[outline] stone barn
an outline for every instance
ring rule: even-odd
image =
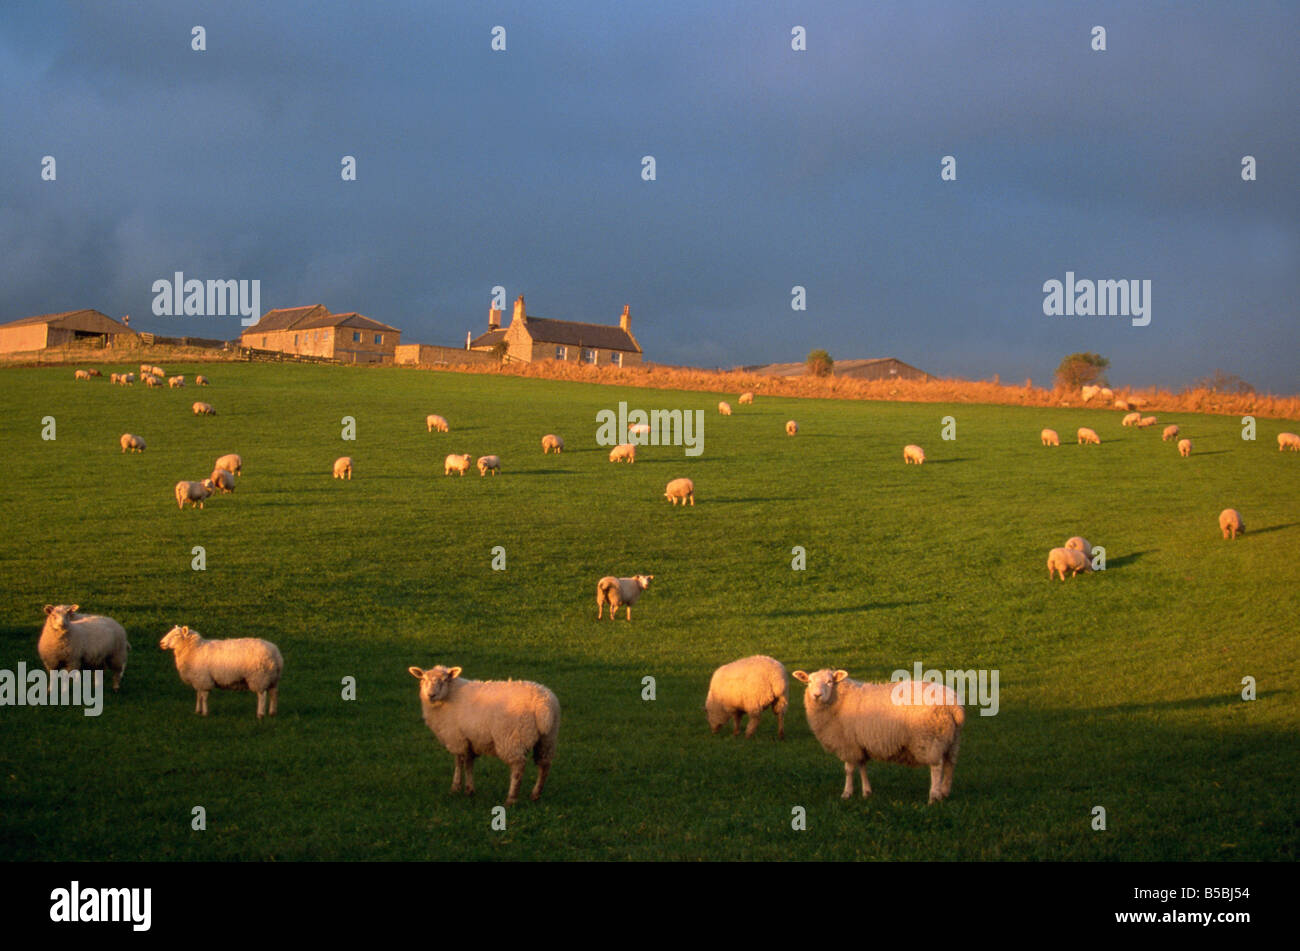
[[[257,350],[265,350],[337,360],[347,363],[393,363],[401,334],[399,329],[353,312],[332,315],[322,304],[303,307],[272,309],[262,316],[258,323],[245,329],[240,335],[240,346]]]
[[[23,318],[0,325],[0,353],[14,353],[64,347],[110,348],[135,342],[137,335],[126,325],[92,308]]]

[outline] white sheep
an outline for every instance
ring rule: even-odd
[[[1178,441],[1178,450],[1181,457],[1185,458],[1189,457],[1192,449],[1192,443],[1190,439],[1185,438]]]
[[[91,380],[92,376],[88,370],[79,369],[74,372],[74,380]]]
[[[721,415],[728,416],[732,415],[732,410],[730,404],[724,401],[718,403],[718,411]]]
[[[121,375],[119,378],[119,383],[123,385],[133,385],[136,379],[135,374],[129,372]]]
[[[344,456],[335,460],[332,471],[334,479],[344,479],[351,480],[353,471],[353,459],[349,456]]]
[[[142,378],[147,387],[160,387],[164,385],[164,382],[162,378],[150,374],[146,374]]]
[[[1043,429],[1040,434],[1040,439],[1043,446],[1060,446],[1060,441],[1058,433],[1052,429]]]
[[[148,372],[160,378],[162,378],[166,376],[164,369],[156,365],[148,368]]]
[[[925,460],[925,455],[923,449],[919,446],[913,444],[909,444],[903,448],[903,457],[906,464],[923,464]]]
[[[468,471],[473,462],[473,457],[468,454],[450,454],[445,457],[444,464],[444,475],[449,475],[454,472],[462,476]]]
[[[1101,387],[1100,396],[1103,400],[1109,401],[1113,399],[1114,395],[1113,391],[1108,387]]]
[[[742,405],[754,403],[755,394],[751,391],[746,392],[741,394],[738,398],[738,403]]]
[[[209,381],[205,376],[201,375],[197,375],[194,381],[196,385],[205,386],[209,385]]]
[[[1079,551],[1090,557],[1093,547],[1087,539],[1081,536],[1073,536],[1064,543],[1064,548]]]
[[[213,407],[209,404],[205,402],[195,402],[192,406],[192,412],[196,415],[216,415]]]
[[[242,474],[242,456],[232,453],[221,456],[215,461],[214,468],[224,469],[238,476]]]
[[[1102,387],[1094,385],[1084,385],[1081,390],[1081,397],[1084,402],[1089,402],[1100,393]]]
[[[1122,423],[1123,426],[1136,426],[1142,418],[1140,413],[1136,412],[1130,412],[1123,418]]]
[[[208,480],[212,483],[214,489],[219,490],[224,494],[228,494],[233,493],[235,486],[235,479],[233,473],[226,469],[222,468],[215,468]]]
[[[866,763],[873,759],[913,766],[929,765],[931,773],[929,803],[940,801],[950,794],[965,714],[954,691],[945,685],[918,682],[866,683],[851,679],[845,670],[822,669],[810,675],[799,669],[792,676],[807,686],[803,700],[809,726],[824,749],[845,763],[845,784],[841,798],[852,797],[854,768],[859,773],[862,797],[867,797],[871,791],[866,772]]]
[[[1145,416],[1140,418],[1136,425],[1138,428],[1145,428],[1156,424],[1158,420],[1156,416]]]
[[[146,447],[145,442],[142,437],[128,433],[124,433],[120,438],[120,443],[122,454],[128,451],[143,452]]]
[[[1246,530],[1241,514],[1236,509],[1228,508],[1222,511],[1219,516],[1219,525],[1224,539],[1235,538]]]
[[[763,709],[772,708],[776,715],[778,724],[778,739],[784,739],[784,715],[788,706],[786,670],[780,662],[767,655],[754,655],[720,666],[712,675],[705,703],[705,712],[711,731],[715,734],[728,719],[734,719],[733,736],[739,734],[742,713],[748,715],[745,738],[752,738],[756,733]]]
[[[185,385],[185,380],[184,376],[177,375],[179,376],[174,376],[167,379],[167,384],[169,388],[183,388]]]
[[[542,447],[545,455],[553,451],[557,454],[562,453],[564,446],[564,442],[562,438],[554,434],[547,434],[542,439]]]
[[[525,680],[479,681],[460,678],[462,668],[438,665],[426,670],[411,665],[407,671],[419,680],[423,720],[441,744],[456,757],[451,792],[459,792],[463,772],[466,795],[474,794],[473,766],[476,757],[489,754],[510,766],[511,777],[505,805],[513,805],[517,799],[526,763],[530,753],[538,769],[538,777],[529,797],[536,802],[542,793],[556,749],[561,710],[556,695],[546,686]]]
[[[490,470],[494,476],[500,473],[501,463],[499,456],[495,455],[481,456],[477,461],[477,467],[481,477],[485,476]]]
[[[628,435],[629,439],[640,438],[640,444],[645,444],[645,439],[649,437],[652,428],[646,423],[638,423],[636,424],[629,424],[628,429]]]
[[[609,462],[614,463],[625,461],[632,465],[635,461],[636,447],[634,444],[626,443],[615,446],[611,451],[609,455]]]
[[[1277,439],[1279,451],[1287,450],[1296,451],[1300,451],[1300,435],[1288,432],[1278,433]]]
[[[200,482],[188,481],[178,482],[174,489],[175,498],[178,504],[178,508],[183,509],[186,501],[190,502],[193,507],[203,508],[205,499],[211,495],[214,487],[211,479],[206,479]]]
[[[797,434],[798,430],[798,425],[796,421],[792,420],[788,420],[785,425],[785,431],[788,436],[793,436]]]
[[[693,481],[688,478],[678,478],[670,481],[667,485],[665,495],[675,507],[680,499],[684,508],[688,502],[693,508],[694,502],[694,488]]]
[[[437,431],[445,433],[449,432],[449,426],[447,420],[440,415],[435,414],[431,414],[426,417],[427,432],[432,432],[436,429]]]
[[[1082,445],[1092,443],[1100,446],[1101,442],[1099,436],[1092,428],[1082,427],[1077,430],[1077,436],[1078,444]]]
[[[598,608],[598,620],[602,617],[604,605],[608,603],[610,607],[610,621],[614,620],[619,607],[626,606],[626,620],[630,620],[630,608],[647,588],[654,575],[638,575],[624,578],[609,576],[601,578],[598,583],[596,597]]]
[[[112,688],[119,689],[125,669],[129,647],[125,630],[119,622],[105,616],[78,613],[79,605],[56,605],[46,604],[44,608],[46,618],[36,649],[48,674],[58,670],[73,671],[103,669],[112,671]],[[47,681],[47,689],[53,691],[53,678]]]
[[[274,643],[258,638],[207,639],[187,626],[174,626],[161,640],[160,649],[173,651],[176,667],[182,681],[196,690],[196,714],[208,716],[208,695],[213,688],[227,690],[247,690],[257,693],[257,719],[261,719],[268,713],[267,702],[269,697],[269,716],[277,713],[278,685],[282,676],[284,662],[281,652]]]
[[[1165,427],[1162,433],[1162,441],[1173,441],[1179,434],[1180,430],[1177,425],[1170,425]]]
[[[1049,552],[1046,563],[1049,571],[1049,580],[1059,571],[1061,581],[1065,581],[1065,571],[1070,570],[1073,577],[1081,572],[1092,572],[1091,562],[1083,550],[1062,547],[1054,548]]]
[[[110,373],[110,382],[113,386],[120,382],[120,374],[116,373]]]
[[[141,376],[147,375],[152,372],[152,368],[150,365],[146,365],[142,364],[139,369]]]
[[[1113,404],[1114,408],[1119,410],[1130,411],[1135,409],[1135,405],[1124,399],[1120,398],[1115,400]]]

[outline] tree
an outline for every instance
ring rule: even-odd
[[[806,363],[808,372],[812,376],[823,377],[830,376],[833,370],[834,361],[825,349],[815,349],[809,352]]]
[[[1104,372],[1111,362],[1097,353],[1079,352],[1065,357],[1057,368],[1055,377],[1058,388],[1068,389],[1077,389],[1086,385],[1107,383]]]
[[[1255,392],[1254,387],[1237,375],[1227,373],[1221,369],[1216,369],[1211,375],[1196,381],[1195,386],[1216,392],[1236,394],[1250,394]]]
[[[500,363],[505,363],[508,353],[508,343],[503,339],[495,343],[492,347],[490,352],[497,358]]]

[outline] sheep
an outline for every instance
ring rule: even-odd
[[[447,420],[440,415],[435,414],[431,414],[426,417],[426,422],[427,432],[433,432],[435,429],[440,432],[445,433],[449,432],[449,426]]]
[[[1185,438],[1178,441],[1178,450],[1181,457],[1185,458],[1189,457],[1192,449],[1192,443],[1190,439]]]
[[[163,368],[155,365],[148,368],[148,372],[160,378],[166,377],[166,374]]]
[[[1102,399],[1106,401],[1109,401],[1113,399],[1114,395],[1113,391],[1108,387],[1102,387],[1099,394]]]
[[[184,376],[174,376],[167,379],[167,384],[169,388],[183,388],[185,385],[185,380]]]
[[[923,449],[919,446],[913,444],[909,444],[903,448],[903,457],[906,464],[923,464],[925,460],[925,455]]]
[[[1127,411],[1134,410],[1135,406],[1125,399],[1120,398],[1114,401],[1113,406],[1116,409]]]
[[[738,398],[738,403],[742,405],[753,404],[755,395],[752,391],[748,391],[741,394]]]
[[[337,458],[333,465],[333,478],[351,480],[353,469],[353,457],[345,456]]]
[[[1157,423],[1157,417],[1153,416],[1146,416],[1140,418],[1136,425],[1138,428],[1145,428],[1153,425]]]
[[[562,453],[564,446],[564,442],[562,438],[554,434],[547,434],[542,439],[542,448],[545,455],[553,451],[557,454]]]
[[[871,758],[912,766],[929,765],[931,773],[929,803],[937,802],[950,795],[965,714],[954,690],[942,684],[902,683],[866,683],[850,679],[846,670],[823,669],[810,674],[798,669],[792,675],[807,686],[803,699],[809,726],[824,749],[845,763],[845,783],[841,799],[852,797],[854,767],[859,773],[862,798],[871,793],[865,766]]]
[[[228,494],[233,493],[235,486],[235,481],[233,473],[226,469],[222,468],[215,468],[209,479],[215,489],[219,489],[224,494]]]
[[[278,689],[284,666],[282,654],[274,643],[258,638],[208,639],[187,626],[175,626],[160,640],[160,649],[173,651],[176,667],[182,681],[196,690],[196,715],[208,716],[208,695],[213,688],[228,690],[248,690],[257,693],[257,717],[260,721],[268,713],[267,702],[269,696],[269,715],[275,716],[277,711]]]
[[[1134,412],[1130,412],[1122,419],[1122,425],[1127,427],[1137,425],[1142,418],[1140,413]]]
[[[1094,385],[1084,385],[1081,390],[1081,395],[1083,402],[1088,402],[1100,394],[1101,387]]]
[[[142,377],[151,373],[153,368],[149,365],[142,364],[139,368],[140,373]]]
[[[214,468],[224,469],[238,476],[242,474],[242,456],[232,453],[221,456],[215,461]]]
[[[438,665],[425,670],[413,665],[407,671],[419,680],[423,720],[440,743],[456,757],[451,792],[459,792],[463,773],[466,795],[474,794],[473,760],[480,755],[494,756],[510,766],[511,776],[505,806],[515,805],[529,754],[538,768],[538,776],[529,798],[538,800],[544,788],[556,749],[561,710],[556,696],[548,687],[526,680],[478,681],[459,677],[463,668]]]
[[[732,410],[730,404],[724,401],[718,403],[718,411],[720,415],[727,416],[732,415]]]
[[[91,377],[102,377],[103,375],[101,371],[97,369],[93,368],[87,371]]]
[[[1082,550],[1061,547],[1052,549],[1049,553],[1046,562],[1049,572],[1049,580],[1059,571],[1061,581],[1065,581],[1065,570],[1070,570],[1073,577],[1082,572],[1091,572],[1092,568],[1090,560]]]
[[[784,739],[784,714],[788,707],[786,670],[780,662],[767,655],[754,655],[725,664],[716,669],[712,676],[705,702],[705,712],[711,730],[714,735],[729,718],[734,720],[733,736],[739,735],[741,714],[749,714],[745,735],[747,739],[755,736],[763,710],[771,707],[776,715],[778,726],[778,739]]]
[[[134,384],[136,379],[135,374],[128,372],[129,373],[122,374],[119,379],[120,384],[129,386]]]
[[[190,502],[193,507],[203,508],[205,499],[212,494],[214,488],[212,480],[208,479],[201,482],[183,481],[177,483],[174,490],[174,494],[179,508],[183,510],[185,502]]]
[[[596,598],[598,606],[598,620],[602,617],[604,605],[608,603],[610,607],[610,620],[613,621],[619,607],[626,606],[626,620],[630,621],[630,608],[639,598],[655,575],[638,575],[622,578],[607,576],[600,579],[597,586]]]
[[[634,465],[636,453],[636,447],[634,444],[626,443],[618,445],[612,449],[609,455],[609,462],[614,463],[625,461]]]
[[[125,669],[129,647],[125,630],[119,622],[105,616],[78,613],[79,605],[57,605],[45,604],[44,609],[46,617],[37,647],[38,654],[48,674],[60,669],[70,671],[105,669],[112,671],[112,688],[119,690]],[[53,678],[47,681],[47,689],[53,691]]]
[[[629,424],[628,429],[628,435],[629,439],[636,437],[649,437],[651,429],[648,423],[638,423],[636,424]],[[641,443],[644,444],[644,439]]]
[[[501,465],[499,456],[495,455],[489,455],[478,458],[477,465],[481,477],[485,476],[489,470],[494,476],[499,474]]]
[[[92,378],[89,371],[82,369],[77,369],[74,374],[74,380],[91,380]]]
[[[1092,552],[1092,545],[1086,538],[1079,536],[1073,536],[1065,542],[1063,547],[1067,549],[1079,551],[1090,557]]]
[[[1162,433],[1162,441],[1173,441],[1179,434],[1180,430],[1177,425],[1170,425],[1165,427]]]
[[[130,451],[139,452],[143,452],[146,448],[144,439],[136,435],[128,433],[124,433],[120,438],[120,443],[122,454]]]
[[[1052,429],[1043,429],[1040,434],[1040,439],[1043,446],[1055,446],[1059,447],[1060,441],[1058,433]]]
[[[113,386],[120,382],[120,374],[116,373],[110,373],[110,382]]]
[[[163,379],[151,374],[143,376],[143,380],[148,387],[160,387],[164,385]]]
[[[200,375],[196,375],[195,380],[194,379],[195,384],[201,386],[205,386],[209,385],[209,381],[206,376]]]
[[[473,463],[473,457],[468,454],[451,454],[445,457],[444,466],[444,475],[449,475],[455,472],[462,477]]]
[[[1077,440],[1080,445],[1091,443],[1092,444],[1100,445],[1101,443],[1099,436],[1092,428],[1082,427],[1077,430]]]
[[[1242,517],[1238,511],[1228,507],[1219,514],[1219,525],[1224,539],[1235,538],[1246,530]]]
[[[788,420],[785,424],[785,431],[788,436],[793,436],[797,434],[798,430],[798,425],[796,421],[792,420]]]
[[[680,498],[684,509],[688,501],[693,508],[694,502],[694,488],[693,481],[688,478],[678,478],[670,481],[667,485],[665,495],[675,507]]]
[[[192,406],[193,415],[216,415],[213,407],[209,404],[205,402],[195,402]]]
[[[1279,451],[1287,450],[1294,451],[1300,451],[1300,435],[1288,432],[1278,433],[1277,439]]]

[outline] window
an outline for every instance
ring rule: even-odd
[[[611,352],[611,361],[613,365],[621,367],[623,362],[622,354],[617,352]]]
[[[263,336],[262,341],[262,348],[266,349],[267,345],[267,341],[269,339],[265,336]]]
[[[353,338],[353,342],[359,343],[361,340],[361,335],[359,331],[354,331]]]
[[[597,362],[597,351],[593,349],[583,348],[582,351],[582,360],[587,363],[594,364]]]
[[[556,346],[555,359],[560,360],[567,360],[567,346]]]
[[[294,334],[293,339],[293,345],[296,347],[298,344],[299,336],[298,334]]]
[[[374,342],[377,346],[382,343],[382,334],[374,334]]]

